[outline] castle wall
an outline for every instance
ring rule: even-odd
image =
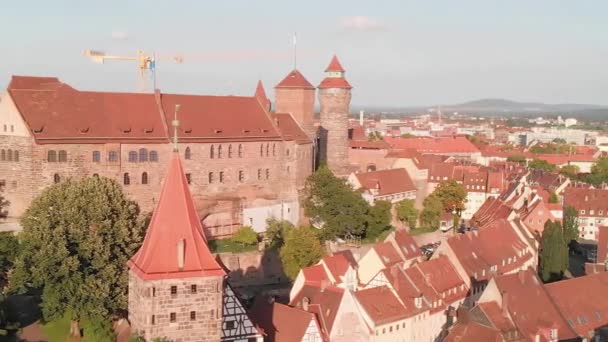
[[[309,137],[313,136],[315,131],[314,122],[315,89],[299,88],[275,88],[275,113],[290,113]]]
[[[338,88],[323,88],[319,90],[320,114],[320,120],[321,128],[320,132],[321,142],[321,160],[326,162],[329,168],[336,174],[342,176],[348,174],[348,118],[350,105],[351,95],[350,89]]]

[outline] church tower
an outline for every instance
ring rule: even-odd
[[[316,131],[314,125],[314,117],[315,89],[309,81],[295,68],[280,82],[275,87],[275,113],[290,113],[296,121],[310,138],[314,140],[316,135]]]
[[[128,308],[132,331],[139,334],[148,342],[156,338],[166,338],[172,341],[220,341],[222,334],[224,282],[226,273],[210,252],[204,236],[200,219],[196,211],[180,159],[179,154],[176,150],[172,156],[161,194],[142,245],[138,252],[128,261],[129,279]]]
[[[338,60],[336,56],[334,56],[325,71],[325,77],[319,85],[320,119],[321,128],[319,133],[320,145],[320,158],[321,162],[325,162],[335,175],[340,176],[345,176],[348,172],[348,118],[350,111],[351,91],[352,87],[344,77],[345,71]]]

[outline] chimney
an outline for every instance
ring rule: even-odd
[[[178,268],[181,272],[183,270],[185,261],[185,240],[181,238],[178,242],[177,249],[177,258]]]
[[[508,317],[508,313],[509,297],[508,293],[505,291],[504,291],[501,293],[502,297],[502,314],[504,317]]]
[[[588,202],[588,195],[585,195],[584,201],[587,202]]]
[[[308,311],[308,308],[310,303],[310,299],[308,297],[304,297],[302,300],[302,308],[304,311]]]

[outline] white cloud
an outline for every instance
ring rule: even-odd
[[[123,30],[114,30],[111,35],[112,39],[117,40],[128,40],[129,38],[129,33]]]
[[[339,18],[338,22],[338,26],[343,29],[365,31],[372,31],[384,29],[384,25],[377,19],[373,17],[365,16],[350,16],[348,17],[343,17]]]

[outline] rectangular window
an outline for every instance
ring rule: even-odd
[[[195,311],[191,311],[190,314],[190,320],[194,321],[195,319],[196,321],[196,313]]]
[[[156,297],[156,292],[155,287],[152,287],[152,297]]]
[[[190,173],[186,173],[185,175],[187,180],[187,183],[190,184],[191,184],[191,175]]]
[[[151,318],[151,324],[154,325],[155,323],[155,315],[152,315]]]
[[[191,286],[191,293],[193,294],[197,293],[197,286],[198,285],[194,284],[192,285]]]
[[[176,322],[176,313],[172,312],[171,314],[170,312],[170,322]]]
[[[93,151],[92,154],[92,161],[95,162],[100,162],[101,156],[101,155],[100,151]]]
[[[220,183],[224,183],[224,173],[222,170],[219,174],[219,181]]]
[[[258,176],[258,180],[261,180],[262,176],[262,170],[260,169],[258,169],[258,174],[257,172]]]
[[[171,295],[177,295],[177,286],[171,286],[170,291],[171,291]]]

